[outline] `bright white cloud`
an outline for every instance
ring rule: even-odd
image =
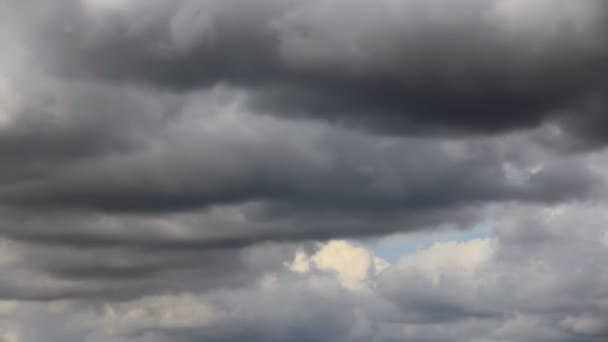
[[[305,273],[314,270],[333,272],[345,288],[354,289],[359,289],[367,286],[366,282],[373,278],[389,266],[387,262],[374,255],[368,250],[354,245],[346,241],[340,240],[334,240],[323,245],[318,252],[309,257],[302,253],[297,254],[295,259],[291,265],[292,270],[301,273]]]

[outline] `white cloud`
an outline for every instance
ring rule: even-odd
[[[493,253],[493,241],[489,239],[480,239],[466,242],[443,242],[435,244],[428,249],[418,251],[417,253],[401,258],[395,267],[400,270],[415,269],[421,271],[436,283],[442,274],[455,274],[459,276],[470,277],[478,270],[490,261]]]
[[[19,331],[14,328],[6,327],[0,327],[0,342],[24,342],[21,338]]]
[[[343,286],[350,289],[361,289],[367,286],[366,282],[371,279],[384,270],[389,266],[387,262],[376,256],[368,250],[343,240],[335,240],[324,244],[313,256],[307,256],[303,253],[299,253],[291,265],[291,269],[302,274],[314,270],[319,270],[333,272],[340,281]]]
[[[605,317],[597,317],[586,314],[588,315],[576,316],[577,317],[570,316],[565,318],[560,322],[560,326],[568,330],[578,334],[596,335],[608,332],[608,322],[605,321]]]

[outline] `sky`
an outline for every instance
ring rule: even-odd
[[[601,0],[0,0],[0,301],[0,342],[400,342],[567,342],[608,341],[608,81],[608,2]]]

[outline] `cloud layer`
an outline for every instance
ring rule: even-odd
[[[606,261],[603,210],[605,206],[608,42],[608,9],[605,1],[525,0],[308,0],[96,0],[20,1],[0,0],[0,45],[0,300],[0,341],[232,341],[247,338],[256,341],[454,341],[592,341],[606,337],[605,283],[601,266]],[[391,265],[351,240],[366,241],[395,233],[469,229],[484,222],[497,222],[491,237],[477,241],[438,244]]]
[[[252,2],[235,0],[225,1],[123,1],[113,6],[99,6],[105,2],[71,0],[48,6],[22,6],[21,15],[35,16],[39,23],[28,33],[36,52],[45,55],[48,68],[63,75],[121,83],[126,82],[182,91],[225,84],[248,91],[251,95],[250,104],[255,110],[282,115],[313,117],[396,134],[492,134],[516,129],[537,127],[546,122],[577,121],[572,133],[584,140],[601,138],[603,129],[596,131],[597,115],[594,103],[605,97],[608,46],[605,41],[607,9],[603,1],[580,2],[545,0],[533,3],[517,0],[418,1],[412,0],[374,2],[346,0],[322,1],[265,0]],[[572,124],[561,126],[569,131]]]
[[[284,261],[283,266],[262,272],[263,276],[245,286],[194,292],[171,293],[109,303],[102,307],[84,303],[57,302],[53,304],[13,304],[3,301],[5,336],[19,336],[18,341],[188,341],[232,341],[246,338],[256,341],[445,341],[460,339],[476,341],[600,341],[608,336],[607,280],[602,270],[602,260],[606,260],[608,247],[605,217],[596,214],[604,207],[558,206],[540,210],[518,207],[510,207],[500,215],[491,238],[462,242],[442,242],[404,257],[391,265],[367,250],[345,241],[333,241],[322,245],[313,251],[300,250],[294,258],[270,252],[273,257]],[[251,260],[260,260],[260,254],[252,256]],[[573,231],[573,222],[581,227]]]

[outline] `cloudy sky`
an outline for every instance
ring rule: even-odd
[[[424,342],[544,342],[608,341],[608,2],[601,0],[0,0],[0,342]]]

